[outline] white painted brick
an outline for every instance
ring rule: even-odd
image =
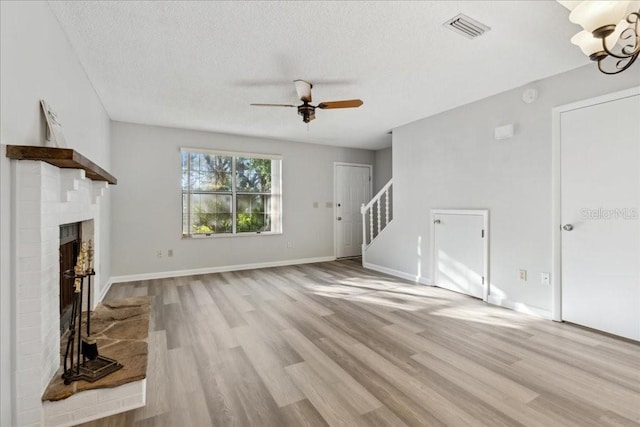
[[[16,392],[17,397],[35,398],[39,399],[41,395],[41,385],[39,380],[35,382],[26,382],[21,379],[17,381]]]
[[[52,358],[49,363],[50,365],[47,370],[45,368],[43,376],[41,379],[41,391],[42,389],[41,396],[46,389],[46,388],[51,380],[56,374],[60,365],[59,366],[59,361],[54,366],[54,360]],[[58,360],[60,359],[55,359]]]
[[[39,298],[33,298],[29,299],[25,299],[18,302],[17,311],[18,314],[25,313],[38,313],[41,311],[41,302]],[[38,315],[39,318],[39,313]]]
[[[42,183],[42,179],[41,175],[33,173],[23,173],[18,176],[17,184],[18,186],[18,194],[22,189],[29,188],[41,188]]]
[[[36,174],[40,174],[41,170],[41,166],[39,161],[31,160],[23,160],[25,161],[18,162],[17,171],[22,174],[30,174],[28,175]]]
[[[41,187],[26,187],[20,189],[17,198],[23,201],[41,201]]]
[[[42,206],[40,200],[35,201],[31,200],[22,200],[18,201],[18,212],[41,212]]]
[[[104,389],[95,389],[75,394],[68,399],[69,403],[69,406],[76,410],[79,408],[98,405],[100,403],[99,399],[99,395],[103,392]]]
[[[17,343],[26,345],[34,341],[39,342],[41,341],[41,331],[40,326],[33,326],[31,327],[21,327],[17,330],[16,337]]]
[[[85,422],[128,410],[135,408],[144,406],[145,402],[145,393],[146,381],[142,380],[133,383],[129,383],[112,389],[99,389],[82,392],[63,400],[55,402],[44,402],[45,425],[58,425],[62,423],[68,422],[69,418],[65,415],[70,415],[74,423]],[[129,395],[129,398],[111,398],[118,396],[118,392],[124,395]]]
[[[32,171],[32,173],[41,173],[42,169],[42,162],[35,160],[28,160],[26,161],[21,161],[17,163],[19,164],[21,168]]]
[[[54,185],[47,186],[42,188],[41,200],[44,202],[58,202],[60,199],[60,192],[59,192],[57,184],[52,184]]]
[[[16,361],[16,383],[26,388],[30,387],[39,382],[40,378],[39,377],[42,365],[41,354],[40,352],[25,356],[25,360],[27,359],[32,360],[32,356],[36,356],[36,360],[38,361],[38,365],[29,365],[23,362],[22,359]],[[18,373],[20,374],[18,377]]]
[[[17,224],[18,228],[29,228],[38,227],[40,223],[41,217],[40,212],[21,212],[17,217]]]
[[[18,293],[18,298],[25,299],[34,299],[40,297],[41,293],[39,287],[35,286],[20,286],[19,285],[17,295]],[[24,325],[22,326],[26,326],[28,325]]]
[[[41,421],[41,409],[33,410],[19,412],[20,425],[40,425]]]
[[[77,409],[77,405],[72,405],[67,401],[73,397],[73,396],[66,399],[58,401],[47,401],[43,402],[43,409],[45,421],[45,425],[56,425],[60,423],[53,421],[59,418],[73,420],[73,416],[76,409]]]
[[[86,407],[95,407],[98,403],[95,390],[90,390],[75,394],[66,399],[53,402],[45,402],[46,411],[47,415],[59,415],[68,413],[71,414],[75,413],[78,409]]]
[[[28,271],[20,271],[20,278],[18,284],[22,286],[38,286],[42,280],[42,271],[38,270],[32,270]]]
[[[50,219],[52,223],[53,221],[57,222],[61,211],[60,211],[58,203],[51,203],[43,202],[42,208],[42,212],[43,216],[52,217],[47,219]]]
[[[43,249],[41,245],[36,243],[25,243],[21,245],[19,253],[20,253],[20,257],[26,258],[30,257],[34,258],[38,257],[41,253],[42,249]]]
[[[117,413],[122,411],[123,406],[121,400],[116,400],[98,404],[90,407],[81,408],[74,412],[74,420],[80,420],[85,419],[90,417],[94,417],[98,414],[113,413]]]
[[[52,240],[58,240],[59,242],[59,225],[51,226],[53,225],[47,225],[42,227],[43,231],[43,240],[47,241]]]
[[[105,402],[113,400],[122,399],[139,395],[141,387],[138,381],[122,385],[118,387],[108,389],[106,388],[102,390],[98,397],[99,402]]]
[[[30,313],[21,313],[18,317],[17,321],[18,327],[28,328],[30,327],[39,326],[40,324],[40,320],[38,317],[34,316]]]
[[[60,169],[58,167],[51,165],[50,164],[41,162],[42,171],[42,175],[44,176],[53,177],[57,177],[59,174]],[[68,169],[71,170],[75,170],[73,169]]]
[[[40,271],[41,269],[42,262],[41,258],[37,256],[28,257],[24,257],[18,256],[18,267],[20,272],[27,272]]]
[[[20,352],[21,356],[25,356],[34,354],[41,353],[41,348],[42,344],[39,338],[36,340],[28,341],[24,341],[19,340],[18,342],[20,347]]]
[[[47,416],[45,412],[45,426],[68,426],[74,424],[72,413],[68,413],[55,416]]]
[[[40,227],[33,227],[31,228],[22,228],[17,231],[17,237],[22,243],[27,244],[34,243],[38,243],[42,241],[42,231]]]
[[[18,398],[17,401],[17,407],[19,411],[27,411],[35,409],[40,409],[42,405],[41,406],[41,401],[40,399],[30,398],[26,398],[22,397],[24,398]]]
[[[29,355],[25,355],[20,358],[20,362],[22,369],[24,369],[31,366],[32,367],[37,370],[37,365],[38,367],[41,363],[41,355],[39,354],[33,354]]]
[[[98,224],[99,206],[94,203],[96,184],[86,178],[83,170],[62,170],[42,162],[21,161],[17,163],[18,178],[15,182],[18,206],[16,252],[18,260],[16,282],[18,286],[16,315],[18,326],[17,366],[20,372],[17,390],[23,400],[22,409],[17,418],[20,425],[40,424],[38,404],[43,388],[53,376],[60,363],[59,322],[58,303],[59,291],[58,286],[59,266],[58,253],[60,224],[92,219]],[[70,413],[56,415],[56,419],[48,418],[47,423],[70,423]],[[122,393],[120,399],[105,402],[104,409],[111,409],[123,405]],[[63,203],[61,196],[69,189],[74,189],[70,203]],[[96,251],[96,266],[99,266],[99,251]],[[28,413],[31,408],[37,408],[33,414]],[[140,396],[131,395],[132,402]],[[91,411],[95,416],[95,407]],[[34,402],[31,407],[27,402]]]
[[[43,191],[45,191],[56,190],[60,188],[60,183],[61,179],[59,175],[55,176],[45,177],[45,179],[43,179],[42,187]]]

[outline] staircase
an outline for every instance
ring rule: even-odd
[[[361,209],[363,229],[363,246],[362,244],[363,260],[365,251],[385,227],[390,223],[393,218],[392,205],[393,194],[392,192],[393,180],[390,180],[373,198],[368,204],[362,205]]]

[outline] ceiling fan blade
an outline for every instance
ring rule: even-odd
[[[314,86],[310,83],[300,79],[297,80],[294,80],[295,89],[300,100],[308,102],[312,101],[311,89]]]
[[[363,105],[363,101],[359,99],[353,99],[351,100],[333,101],[327,102],[323,102],[318,104],[317,108],[324,109],[350,108],[355,108],[359,107]]]
[[[276,107],[296,107],[295,105],[287,104],[270,104],[256,103],[252,103],[251,106],[257,106]]]

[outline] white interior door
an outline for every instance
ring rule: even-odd
[[[368,203],[371,197],[371,167],[367,165],[352,165],[336,164],[335,168],[336,208],[336,258],[362,256],[362,216],[360,212],[361,205]]]
[[[562,319],[568,321],[640,341],[640,228],[638,216],[640,211],[640,96],[636,95],[563,112],[560,117],[561,171],[561,219],[563,231],[561,235]]]
[[[486,265],[487,258],[486,253],[487,248],[486,243],[488,236],[486,228],[486,214],[472,214],[468,213],[460,214],[432,211],[433,225],[434,271],[434,285],[443,288],[473,296],[478,298],[485,299]]]

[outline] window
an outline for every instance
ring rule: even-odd
[[[182,181],[183,233],[184,237],[249,233],[281,233],[281,157],[272,155],[218,152],[199,149],[182,149]]]

